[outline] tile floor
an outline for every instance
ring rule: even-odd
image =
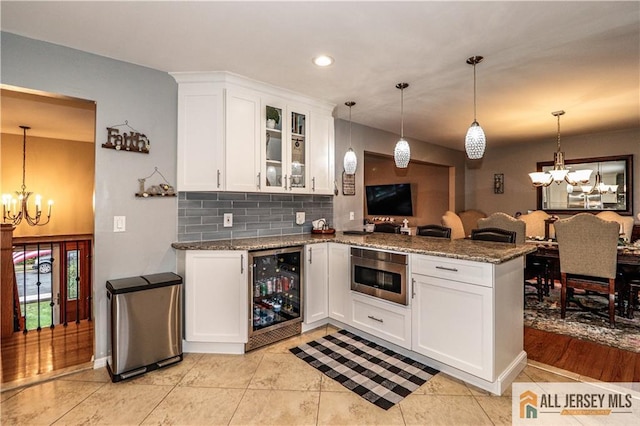
[[[143,425],[150,424],[211,425],[422,425],[429,424],[456,425],[511,424],[511,389],[502,396],[495,396],[441,373],[437,375],[400,403],[387,411],[374,406],[325,376],[290,353],[288,348],[333,332],[335,328],[327,326],[243,355],[186,354],[182,363],[125,382],[111,383],[106,369],[86,370],[29,387],[1,392],[0,425],[83,424]],[[531,361],[516,381],[551,382],[582,379]]]

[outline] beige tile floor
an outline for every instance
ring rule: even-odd
[[[511,389],[501,396],[495,396],[441,373],[437,375],[397,405],[386,411],[376,407],[320,373],[288,352],[288,348],[336,331],[333,327],[327,326],[243,355],[186,354],[182,363],[124,382],[112,384],[105,369],[82,371],[29,387],[2,392],[0,405],[2,425],[68,424],[111,425],[165,424],[188,425],[400,425],[511,425]],[[530,363],[516,380],[524,382],[553,382],[580,379],[540,364]]]

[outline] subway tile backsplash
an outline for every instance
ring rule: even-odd
[[[311,221],[325,217],[330,225],[333,214],[333,196],[327,195],[267,194],[255,193],[213,192],[178,192],[178,241],[183,242],[286,235],[309,233],[312,228]],[[233,213],[233,226],[229,228],[223,227],[223,213]],[[295,224],[295,214],[300,211],[305,212],[305,223],[301,226]]]

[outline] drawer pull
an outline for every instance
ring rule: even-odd
[[[378,322],[383,323],[383,319],[380,319],[375,317],[371,315],[369,315],[368,318]]]
[[[454,272],[458,272],[458,269],[456,268],[452,268],[440,266],[436,266],[436,269],[444,270]]]

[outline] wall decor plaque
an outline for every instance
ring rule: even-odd
[[[343,188],[342,189],[343,195],[348,196],[353,196],[356,194],[355,189],[355,174],[351,175],[346,174],[343,170],[342,177],[342,184]]]

